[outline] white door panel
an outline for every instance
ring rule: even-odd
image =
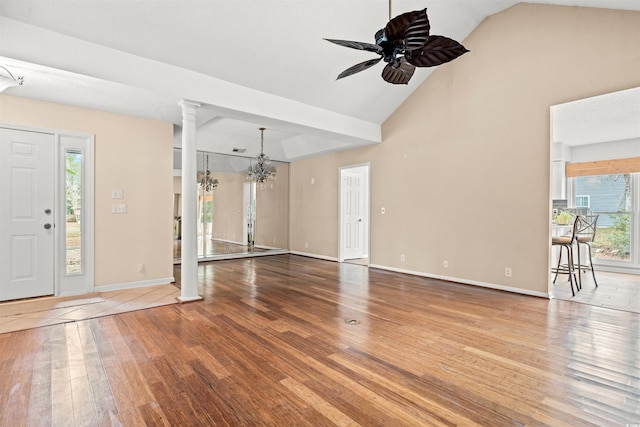
[[[345,171],[343,180],[344,202],[344,224],[345,230],[344,239],[343,255],[345,259],[361,258],[364,253],[362,233],[363,221],[363,201],[362,186],[363,174],[359,172]]]
[[[8,300],[54,294],[54,190],[55,186],[54,169],[55,137],[50,134],[4,129],[0,129],[0,300]]]

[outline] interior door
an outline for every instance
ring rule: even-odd
[[[343,171],[343,197],[344,221],[343,225],[344,229],[344,242],[343,253],[344,259],[349,259],[362,258],[365,252],[363,234],[364,220],[363,172],[358,171]]]
[[[54,294],[54,195],[55,181],[54,170],[55,136],[48,134],[0,128],[0,301]]]

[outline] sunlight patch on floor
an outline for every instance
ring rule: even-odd
[[[0,333],[4,333],[45,326],[82,320],[177,303],[176,297],[180,296],[180,289],[170,284],[87,294],[69,297],[47,297],[4,303],[0,304]]]

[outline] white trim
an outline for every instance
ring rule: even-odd
[[[104,292],[109,291],[129,289],[138,288],[157,285],[170,284],[175,281],[175,277],[169,277],[165,278],[153,279],[141,281],[107,285],[103,285],[95,287],[95,292]]]
[[[290,251],[290,254],[303,256],[320,259],[329,261],[338,262],[338,258],[334,257],[325,256],[321,255],[302,252],[296,251]]]
[[[94,212],[94,135],[82,133],[62,131],[56,134],[58,165],[57,173],[59,190],[57,200],[59,204],[56,210],[57,214],[56,221],[58,225],[57,229],[59,239],[57,247],[57,253],[59,257],[57,261],[59,281],[59,295],[82,292],[93,292],[94,286],[95,257],[94,240],[95,219]],[[82,203],[81,207],[82,223],[81,245],[83,269],[81,273],[66,274],[66,250],[65,241],[66,209],[65,190],[66,186],[65,173],[65,153],[68,149],[81,151],[82,155]]]
[[[552,294],[543,292],[533,291],[496,284],[489,283],[446,276],[425,273],[379,265],[371,264],[369,268],[374,268],[412,275],[430,278],[452,282],[468,285],[472,285],[482,287],[509,292],[531,296],[540,297],[548,299],[552,299]]]

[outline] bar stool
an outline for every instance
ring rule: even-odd
[[[577,259],[578,263],[578,281],[580,288],[582,287],[581,278],[582,270],[591,270],[594,282],[596,287],[598,286],[595,275],[592,262],[592,244],[595,239],[597,222],[599,215],[578,216],[575,220],[579,222],[576,228],[576,239],[578,255]],[[588,265],[582,265],[581,262],[582,261],[580,251],[581,245],[586,245],[588,249],[589,263]]]
[[[579,283],[576,278],[576,274],[573,253],[573,245],[576,240],[577,228],[579,224],[577,216],[574,220],[571,234],[564,235],[562,236],[552,237],[552,246],[559,246],[560,250],[558,258],[558,262],[556,267],[551,268],[551,272],[555,274],[553,281],[554,285],[559,274],[568,274],[572,293],[575,297],[574,284],[575,282],[576,291],[580,290]],[[567,264],[561,264],[563,248],[567,253]]]

